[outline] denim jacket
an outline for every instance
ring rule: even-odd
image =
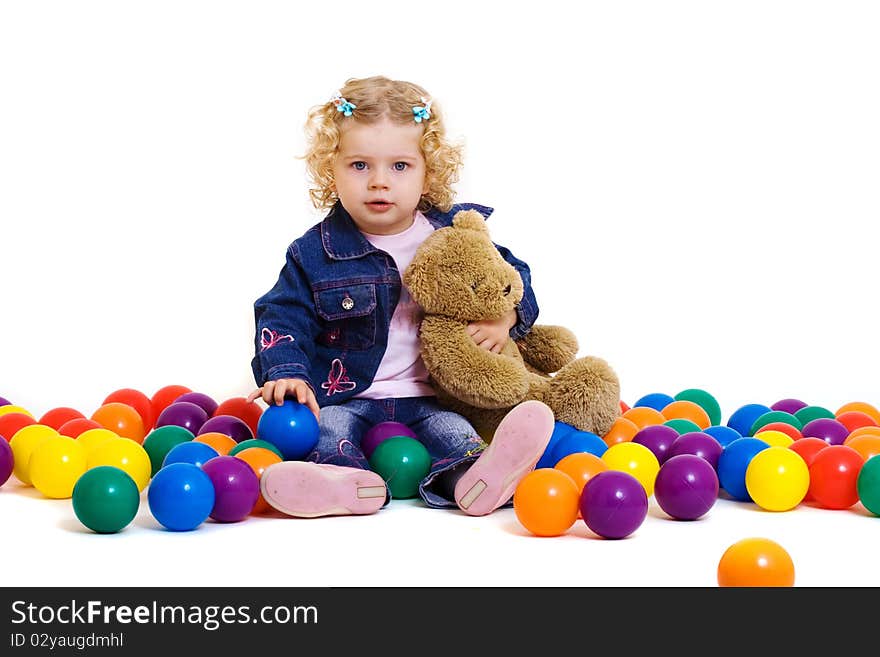
[[[289,245],[284,266],[275,285],[255,302],[255,355],[252,361],[252,369],[257,385],[283,378],[301,378],[310,385],[320,406],[342,403],[370,386],[386,348],[390,321],[401,292],[401,276],[392,257],[372,245],[360,232],[347,212],[338,201],[325,218]],[[506,248],[496,245],[500,254],[521,274],[525,293],[517,309],[518,322],[510,331],[511,338],[516,339],[525,335],[538,317],[538,308],[531,286],[530,270],[526,264],[513,256]],[[453,217],[458,211],[472,209],[488,218],[494,209],[476,204],[455,204],[447,213],[432,208],[423,213],[435,229],[451,225]]]

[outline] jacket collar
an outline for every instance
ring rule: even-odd
[[[362,257],[377,250],[360,232],[350,215],[338,200],[320,225],[320,229],[322,244],[325,251],[330,258],[338,260],[348,260]],[[436,228],[452,225],[453,216],[460,210],[476,210],[487,219],[493,213],[493,208],[471,203],[454,204],[447,213],[431,207],[423,213],[430,223]]]

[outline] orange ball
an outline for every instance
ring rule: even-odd
[[[854,401],[843,405],[836,411],[834,415],[837,416],[849,411],[858,411],[866,414],[873,418],[878,425],[880,425],[880,409],[866,402]]]
[[[707,428],[712,425],[706,410],[694,402],[687,400],[677,400],[668,404],[662,409],[661,413],[667,420],[676,419],[684,419],[692,421],[701,429]]]
[[[852,436],[850,436],[844,441],[843,445],[851,448],[859,452],[865,461],[880,453],[880,435],[864,434]]]
[[[636,424],[639,430],[648,426],[663,424],[668,419],[659,411],[651,407],[645,406],[637,406],[623,413],[622,416]]]
[[[219,455],[227,455],[231,449],[238,444],[234,439],[226,434],[218,432],[206,432],[206,433],[198,435],[192,439],[196,442],[201,442],[209,445],[215,449]]]
[[[249,403],[245,397],[234,397],[221,402],[213,415],[231,415],[237,417],[245,422],[250,428],[255,437],[257,434],[257,426],[260,418],[263,412],[263,408],[255,401]]]
[[[566,473],[555,468],[539,468],[530,472],[520,481],[515,490],[513,498],[513,507],[517,518],[524,528],[536,536],[557,536],[566,532],[577,520],[580,496],[576,482]]]
[[[719,562],[717,572],[717,579],[719,587],[793,587],[795,578],[794,564],[788,552],[776,542],[766,538],[755,537],[743,539],[729,546],[723,554]]]
[[[867,426],[877,426],[877,422],[869,415],[860,411],[847,411],[836,416],[836,420],[845,426],[850,433],[859,428]]]
[[[151,399],[144,393],[136,389],[130,388],[122,388],[114,391],[107,395],[102,403],[119,402],[127,404],[134,408],[142,418],[147,434],[154,428],[156,416],[153,415],[153,408]]]
[[[849,440],[857,436],[864,435],[873,435],[880,436],[880,426],[869,425],[869,426],[860,427],[850,432],[844,442],[844,445]]]
[[[584,452],[570,454],[562,458],[554,467],[570,476],[577,485],[579,494],[581,493],[585,484],[597,473],[609,469],[608,464],[595,454]]]
[[[128,438],[142,445],[147,432],[141,416],[132,406],[119,402],[110,402],[99,407],[92,415],[90,419],[97,422],[103,427],[112,431],[121,437]]]
[[[250,447],[236,453],[235,456],[242,459],[249,464],[259,479],[261,478],[264,471],[270,465],[281,462],[282,458],[272,451],[263,447]],[[260,493],[257,501],[252,509],[251,514],[258,514],[272,509]]]
[[[636,434],[640,430],[637,424],[631,420],[620,416],[614,422],[609,430],[602,438],[609,447],[618,443],[631,441]]]

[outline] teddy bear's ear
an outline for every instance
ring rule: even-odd
[[[482,231],[488,233],[488,228],[484,218],[477,210],[463,210],[456,213],[453,219],[453,227],[460,228],[469,229]]]

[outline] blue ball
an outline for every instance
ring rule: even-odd
[[[661,411],[669,404],[675,401],[675,398],[664,393],[651,393],[642,397],[635,402],[631,407],[649,407],[659,411]]]
[[[574,426],[559,421],[555,421],[553,432],[547,446],[535,467],[535,469],[548,467],[551,468],[555,465],[556,461],[553,461],[553,451],[557,443],[565,436],[576,430]]]
[[[190,463],[200,467],[208,460],[219,455],[219,452],[209,444],[196,441],[187,441],[176,445],[169,450],[163,461],[163,467],[167,466],[173,463]]]
[[[723,450],[719,456],[717,466],[719,485],[733,498],[740,501],[753,501],[747,490],[745,482],[747,468],[753,457],[762,450],[769,448],[769,444],[762,440],[751,437],[741,437],[729,443]]]
[[[319,438],[319,428],[317,420],[312,412],[308,407],[290,399],[286,399],[281,406],[273,404],[265,409],[258,420],[256,438],[269,442],[276,446],[282,454],[284,460],[303,460],[315,447]]]
[[[148,504],[153,517],[166,528],[173,531],[189,531],[195,529],[209,517],[215,502],[215,489],[209,476],[198,466],[191,463],[173,463],[160,469],[151,479],[148,489]]]
[[[727,422],[727,426],[732,428],[745,437],[751,435],[751,428],[757,418],[771,410],[768,406],[760,404],[752,403],[740,407],[732,413]]]
[[[724,447],[734,440],[743,437],[738,431],[728,426],[720,425],[714,425],[701,430],[713,437]]]
[[[561,437],[552,450],[550,459],[553,467],[563,458],[574,453],[588,452],[600,458],[609,447],[602,438],[595,433],[582,431],[578,430],[574,430]]]

